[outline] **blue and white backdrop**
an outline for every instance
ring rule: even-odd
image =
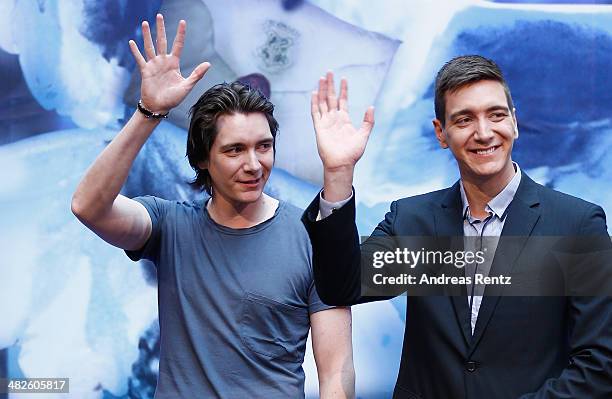
[[[193,176],[185,157],[187,108],[205,89],[218,82],[247,77],[269,92],[280,122],[275,171],[268,186],[268,192],[302,207],[317,193],[322,174],[309,115],[309,96],[320,76],[330,69],[350,80],[351,115],[358,122],[367,104],[377,105],[377,124],[355,179],[360,233],[367,235],[384,214],[392,199],[442,188],[459,178],[450,152],[437,148],[430,122],[433,117],[433,76],[442,63],[455,55],[477,53],[495,59],[505,72],[515,99],[521,135],[515,146],[515,159],[536,181],[600,204],[612,215],[612,5],[583,2],[579,4],[531,4],[519,1],[423,0],[404,1],[296,0],[148,0],[3,0],[0,4],[0,334],[0,377],[70,377],[71,398],[151,398],[158,366],[158,332],[154,268],[148,263],[134,264],[120,251],[106,244],[81,225],[70,213],[70,197],[82,173],[132,114],[140,85],[126,41],[138,37],[139,22],[163,11],[171,33],[181,17],[188,21],[187,43],[181,68],[185,74],[204,59],[214,66],[190,96],[155,132],[138,158],[123,191],[130,196],[148,193],[172,199],[187,199],[199,196],[185,184]],[[354,341],[358,398],[389,398],[398,368],[404,323],[405,297],[391,301],[354,307]],[[308,396],[316,396],[318,382],[310,349],[305,363]]]

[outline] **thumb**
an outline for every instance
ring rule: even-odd
[[[364,134],[369,137],[370,134],[374,126],[374,106],[369,106],[365,113],[362,124],[360,128],[360,131]]]
[[[204,75],[211,66],[210,62],[204,62],[199,64],[186,79],[185,83],[190,91]]]

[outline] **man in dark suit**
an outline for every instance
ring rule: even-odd
[[[447,285],[433,295],[410,296],[414,287],[407,285],[408,298],[403,353],[393,398],[612,398],[612,301],[605,293],[610,269],[587,255],[609,252],[612,245],[608,236],[604,212],[601,207],[539,185],[522,172],[511,156],[514,140],[518,138],[518,128],[510,91],[497,64],[481,56],[462,56],[445,63],[436,78],[434,131],[441,147],[452,151],[462,178],[450,188],[392,202],[390,211],[361,247],[355,222],[355,204],[352,186],[354,166],[362,156],[374,122],[373,108],[368,109],[359,130],[352,126],[347,110],[347,82],[342,79],[339,98],[335,94],[332,73],[321,79],[312,99],[312,113],[319,153],[324,166],[324,189],[302,216],[312,242],[316,286],[323,301],[335,305],[349,305],[388,298],[389,292],[369,297],[362,288],[372,284],[361,265],[372,265],[373,253],[397,250],[389,241],[401,237],[429,237],[435,239],[458,237],[464,249],[489,236],[487,260],[480,264],[473,262],[463,268],[453,265],[432,265],[414,268],[417,277],[432,276],[472,277],[472,284]],[[515,286],[473,284],[476,274],[514,278]],[[592,288],[602,281],[604,290]]]

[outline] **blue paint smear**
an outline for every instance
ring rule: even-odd
[[[304,1],[305,0],[282,0],[282,6],[285,10],[290,11],[292,11],[303,5]]]
[[[105,59],[115,58],[119,60],[119,65],[133,67],[134,63],[127,43],[130,38],[136,40],[142,49],[142,37],[140,31],[141,21],[148,20],[154,26],[155,16],[161,5],[161,0],[130,1],[126,0],[84,0],[83,8],[84,20],[80,30],[85,37],[100,46]]]
[[[30,91],[24,78],[19,62],[18,55],[10,54],[0,49],[0,73],[2,77],[2,89],[0,93],[0,145],[11,143],[19,140],[45,132],[72,128],[76,126],[70,118],[61,116],[54,111],[50,111],[43,108],[34,97]]]

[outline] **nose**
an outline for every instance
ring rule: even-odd
[[[475,127],[476,129],[474,133],[474,137],[477,141],[482,142],[487,142],[494,138],[494,134],[490,122],[487,118],[483,117],[478,119],[478,121]]]
[[[244,170],[249,173],[254,173],[258,172],[261,168],[261,164],[255,150],[252,150],[247,152],[246,158],[243,165]]]

